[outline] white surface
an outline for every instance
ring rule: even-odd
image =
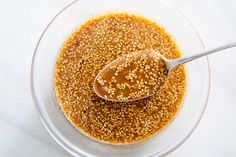
[[[29,74],[32,55],[38,39],[46,25],[53,16],[67,4],[73,0],[37,0],[5,1],[1,0],[0,5],[0,46],[0,107],[0,157],[25,157],[29,156],[42,157],[40,156],[49,157],[53,156],[62,157],[71,156],[61,148],[49,135],[41,123],[35,111],[30,92]],[[211,156],[218,157],[223,156],[232,157],[236,156],[236,73],[236,48],[234,48],[209,57],[212,71],[212,86],[208,105],[200,124],[190,138],[177,150],[169,155],[170,157],[199,156],[207,157]],[[171,0],[170,2],[182,10],[198,30],[204,42],[208,48],[225,42],[236,41],[236,0]]]

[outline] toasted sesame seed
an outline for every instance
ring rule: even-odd
[[[93,83],[96,76],[106,65],[118,57],[135,51],[152,49],[159,52],[168,59],[172,59],[180,57],[180,52],[176,44],[168,33],[162,27],[151,21],[139,16],[122,13],[110,14],[90,20],[73,32],[63,45],[56,62],[54,81],[56,97],[64,114],[71,122],[75,126],[83,133],[102,142],[115,143],[133,143],[145,140],[155,134],[168,125],[175,115],[181,105],[185,90],[186,79],[184,66],[179,67],[172,72],[167,82],[166,86],[151,97],[133,102],[119,103],[103,100],[94,93],[93,88]],[[145,67],[139,71],[145,73],[145,68],[149,69],[149,81],[139,81],[141,87],[122,85],[119,81],[114,78],[112,80],[121,86],[134,91],[132,95],[138,95],[144,92],[149,92],[145,85],[151,83],[155,80],[155,72],[151,73],[150,67],[146,67],[140,59],[140,66]],[[104,82],[105,78],[101,78],[100,84],[106,87],[103,89],[114,88],[108,82]],[[126,78],[136,80],[135,75],[131,74]],[[121,99],[125,99],[125,95],[117,93]],[[114,67],[109,67],[112,69],[122,71],[122,68],[115,69]],[[114,90],[110,90],[110,94],[114,94]],[[125,64],[128,67],[130,63]]]
[[[116,100],[124,100],[137,99],[141,97],[146,97],[152,94],[162,87],[165,83],[167,79],[168,70],[162,58],[157,56],[154,51],[146,51],[145,53],[142,51],[138,51],[127,55],[126,57],[118,58],[116,62],[112,62],[116,68],[110,69],[103,72],[98,76],[97,81],[100,87],[95,90],[102,96],[107,95],[109,99]],[[108,82],[109,86],[107,91],[104,90],[103,86],[105,86],[104,81]],[[106,79],[101,80],[102,76]],[[138,94],[137,94],[136,90],[139,90]],[[113,90],[112,95],[110,90]],[[142,60],[142,62],[139,61]],[[142,71],[142,73],[139,72]]]

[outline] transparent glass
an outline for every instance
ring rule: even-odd
[[[61,111],[54,96],[53,89],[53,80],[54,64],[60,48],[63,42],[73,30],[76,27],[80,25],[90,18],[105,14],[111,12],[126,12],[141,15],[154,21],[161,25],[171,34],[178,44],[184,55],[193,53],[204,49],[203,43],[196,31],[191,24],[179,11],[164,0],[114,0],[110,1],[104,0],[79,0],[70,4],[57,14],[45,29],[36,47],[32,62],[31,81],[32,93],[36,108],[41,119],[48,131],[59,144],[74,156],[79,156],[116,157],[120,156],[125,157],[136,156],[134,157],[157,156],[165,155],[174,150],[184,142],[191,134],[199,122],[205,109],[209,94],[210,76],[208,61],[206,57],[187,64],[186,63],[187,75],[187,88],[186,95],[181,108],[174,120],[170,123],[168,127],[149,140],[137,144],[129,145],[123,145],[117,146],[99,143],[85,136],[70,124]]]

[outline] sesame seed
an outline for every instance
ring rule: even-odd
[[[136,101],[119,103],[105,100],[97,96],[93,90],[93,83],[97,74],[109,63],[120,56],[141,50],[153,50],[159,52],[166,58],[170,59],[179,58],[181,54],[176,44],[168,33],[164,29],[157,24],[149,20],[139,16],[123,13],[114,13],[92,19],[75,30],[64,43],[56,61],[56,65],[54,77],[54,86],[57,99],[64,114],[71,122],[76,127],[88,136],[96,139],[101,142],[113,143],[134,143],[145,140],[151,137],[167,126],[174,117],[181,105],[185,90],[186,79],[184,66],[176,68],[171,74],[164,88],[160,90],[151,97]],[[145,85],[155,83],[155,79],[158,74],[151,70],[153,66],[160,66],[153,64],[146,67],[141,59],[138,64],[143,68],[132,70],[125,75],[127,80],[136,80],[140,73],[146,74],[146,69],[148,69],[148,80],[143,80],[139,79],[139,86],[129,86],[114,77],[111,78],[111,82],[105,82],[106,78],[99,78],[100,85],[104,87],[110,94],[117,95],[121,99],[125,99],[128,97],[123,93],[115,93],[114,89],[114,84],[118,84],[121,89],[125,88],[133,91],[130,96],[134,96],[149,92]],[[123,68],[109,67],[113,70],[119,75],[126,68],[130,66],[132,62],[128,62]]]

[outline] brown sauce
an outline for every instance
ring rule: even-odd
[[[118,57],[135,51],[152,49],[160,53],[165,57],[169,59],[179,58],[181,54],[176,44],[168,33],[162,27],[151,21],[139,16],[122,13],[114,13],[92,19],[74,31],[64,43],[59,53],[56,63],[54,81],[56,97],[64,114],[70,122],[84,134],[96,140],[107,143],[120,144],[134,143],[145,140],[154,135],[169,124],[176,114],[181,105],[184,96],[186,85],[186,79],[184,66],[179,67],[172,72],[164,88],[159,91],[152,96],[141,100],[125,103],[117,103],[103,100],[96,95],[93,90],[93,83],[96,76],[106,65]]]
[[[118,58],[107,65],[98,75],[95,79],[94,85],[94,89],[99,96],[108,100],[117,101],[124,101],[135,100],[149,96],[161,89],[164,85],[167,80],[168,71],[167,66],[165,62],[162,57],[158,56],[158,53],[151,50],[147,50],[145,51],[139,51],[133,52]]]

